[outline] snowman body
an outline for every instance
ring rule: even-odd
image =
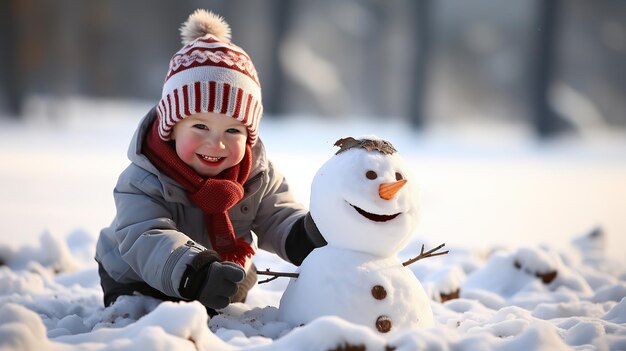
[[[407,328],[432,326],[434,322],[429,299],[420,283],[411,271],[402,265],[396,254],[407,244],[416,226],[418,206],[407,166],[389,143],[375,137],[370,137],[363,139],[346,138],[337,142],[342,149],[319,169],[313,180],[311,188],[310,214],[328,244],[311,252],[298,269],[299,277],[291,280],[282,297],[279,309],[281,319],[295,325],[307,323],[320,316],[335,315],[349,321],[367,326],[381,333],[390,333]]]
[[[280,311],[282,319],[294,325],[305,324],[321,316],[335,315],[353,323],[368,326],[381,333],[391,333],[401,329],[419,327],[429,327],[434,324],[429,299],[420,283],[409,269],[403,266],[397,257],[380,258],[372,255],[339,248],[325,246],[315,250],[307,257],[300,267],[298,279],[292,279],[281,300]]]

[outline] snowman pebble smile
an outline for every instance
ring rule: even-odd
[[[378,222],[385,222],[393,219],[400,215],[402,213],[398,213],[390,215],[384,215],[371,213],[364,210],[346,201],[349,205],[353,207],[357,212],[366,218],[373,221]]]

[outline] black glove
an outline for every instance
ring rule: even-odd
[[[309,212],[308,214],[295,222],[286,240],[285,247],[287,256],[292,263],[299,266],[312,250],[318,247],[325,246],[327,243],[319,231],[312,218]]]
[[[197,255],[187,267],[183,275],[179,288],[180,294],[187,299],[200,301],[204,305],[210,308],[219,309],[226,307],[230,302],[231,297],[236,294],[238,288],[237,284],[243,281],[246,274],[244,269],[240,265],[230,262],[223,262],[215,251],[209,250],[198,253]]]

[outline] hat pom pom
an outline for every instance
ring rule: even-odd
[[[197,9],[194,13],[190,15],[186,22],[180,28],[181,37],[183,45],[187,45],[197,39],[209,34],[216,36],[220,40],[230,42],[231,36],[231,32],[230,27],[222,17],[209,11],[201,9]]]

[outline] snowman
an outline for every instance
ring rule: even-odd
[[[392,145],[388,142],[375,137],[365,137],[360,139],[344,138],[335,143],[341,149],[321,167],[313,179],[311,190],[310,213],[318,228],[328,244],[311,252],[298,269],[298,277],[291,280],[280,301],[279,314],[281,319],[294,325],[305,324],[320,316],[335,315],[351,322],[367,326],[385,335],[391,335],[400,330],[417,327],[431,327],[434,323],[428,296],[420,283],[411,271],[402,264],[396,254],[407,244],[417,224],[418,209],[407,167]]]

